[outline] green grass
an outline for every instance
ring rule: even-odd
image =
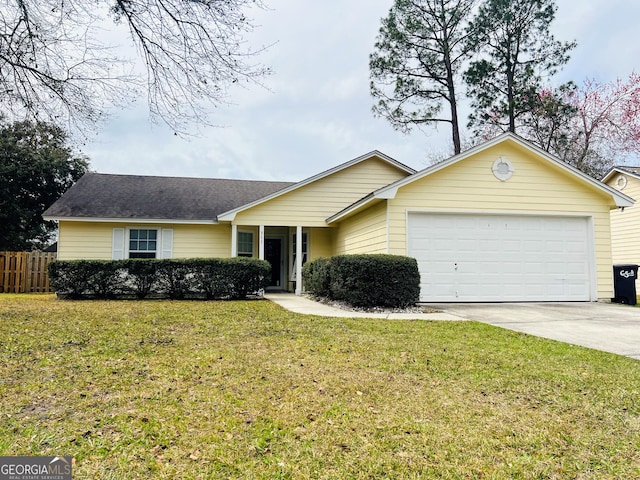
[[[635,360],[507,331],[474,322],[433,322],[322,318],[292,314],[269,302],[59,301],[49,295],[0,295],[0,455],[72,455],[76,459],[74,478],[132,479],[137,478],[329,479],[436,478],[455,479],[640,478],[640,363]]]

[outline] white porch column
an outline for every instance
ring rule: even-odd
[[[302,245],[303,244],[302,237],[302,226],[296,226],[296,266],[295,264],[296,271],[296,282],[295,295],[302,295]]]
[[[237,257],[237,239],[238,229],[236,224],[232,224],[231,241],[231,257]]]
[[[259,229],[259,259],[264,261],[265,257],[265,226],[260,224]]]

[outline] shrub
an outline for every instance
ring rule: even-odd
[[[266,261],[262,261],[250,258],[237,257],[224,262],[224,273],[228,278],[228,282],[231,287],[229,294],[231,298],[244,298],[247,294],[260,291],[268,286],[271,269],[271,265]]]
[[[329,273],[331,260],[328,258],[322,257],[305,264],[302,271],[303,278],[305,289],[315,295],[323,297],[330,297],[330,277]]]
[[[84,294],[94,292],[88,292],[89,277],[91,276],[95,268],[92,261],[85,261],[63,262],[56,261],[50,263],[47,268],[51,287],[56,291],[65,292],[70,298],[79,298]]]
[[[420,287],[420,277],[416,260],[411,257],[375,254],[377,255],[345,255],[335,256],[321,261],[315,260],[305,270],[307,276],[305,278],[307,290],[316,295],[327,296],[332,299],[344,301],[354,306],[361,307],[375,307],[402,308],[414,304],[419,300]]]
[[[64,262],[60,261],[50,263],[48,267],[48,274],[52,288],[57,292],[64,292],[69,298],[79,298],[83,296],[96,296],[100,298],[112,298],[123,292],[122,285],[122,280],[126,271],[126,266],[123,261],[81,260]]]
[[[118,295],[124,293],[122,282],[126,270],[126,266],[123,261],[84,261],[89,270],[87,282],[87,291],[101,298],[114,298]]]
[[[124,261],[127,274],[123,282],[124,289],[132,292],[137,298],[142,299],[148,296],[150,293],[158,291],[158,278],[156,268],[158,260],[138,259],[130,259]]]
[[[178,260],[134,259],[114,261],[81,260],[52,262],[49,266],[50,282],[56,293],[72,298],[110,298],[133,295],[141,299],[152,295],[170,299],[196,298],[243,298],[252,293],[257,293],[268,285],[271,265],[263,260],[248,258],[232,258],[228,259],[182,259]]]
[[[165,294],[171,299],[184,299],[187,294],[194,290],[193,285],[193,262],[186,260],[171,260],[166,259],[155,262],[156,288],[159,293]]]
[[[210,259],[202,261],[194,260],[193,269],[193,286],[194,290],[203,294],[206,299],[223,298],[230,297],[230,288],[224,268],[226,259]]]

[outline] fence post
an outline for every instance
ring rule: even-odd
[[[25,277],[23,282],[24,288],[24,292],[31,293],[32,279],[34,275],[34,265],[36,258],[33,254],[33,252],[29,252],[27,255],[26,260]]]

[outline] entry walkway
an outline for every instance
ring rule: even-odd
[[[266,293],[264,297],[288,310],[296,313],[329,317],[352,318],[374,318],[385,319],[408,320],[465,320],[462,317],[444,312],[430,313],[373,313],[345,310],[315,301],[305,296],[297,295],[290,293]]]

